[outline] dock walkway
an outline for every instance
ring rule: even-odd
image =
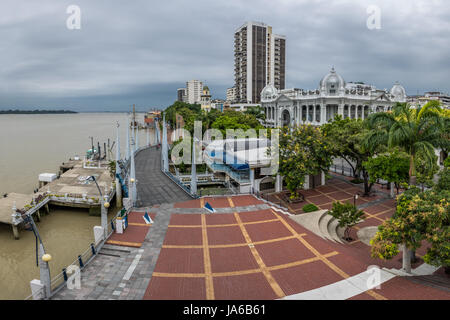
[[[150,147],[137,153],[135,160],[137,187],[137,203],[136,207],[150,207],[157,204],[168,203],[173,203],[182,201],[191,200],[192,198],[161,171],[161,149],[157,149],[156,147]]]
[[[0,223],[11,225],[12,223],[12,213],[13,213],[12,209],[14,205],[19,209],[24,207],[32,201],[33,195],[29,194],[10,193],[5,197],[0,198]]]

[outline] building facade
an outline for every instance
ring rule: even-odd
[[[303,124],[322,125],[332,119],[338,114],[345,118],[351,118],[364,119],[371,113],[391,110],[395,103],[400,102],[406,102],[406,91],[399,83],[395,83],[390,91],[380,90],[371,85],[368,85],[360,82],[352,83],[346,83],[344,79],[333,69],[320,81],[319,87],[315,90],[291,89],[279,90],[272,84],[267,85],[261,92],[261,105],[265,111],[266,117],[266,123],[268,127],[272,127],[291,126]]]
[[[413,105],[419,106],[423,106],[424,105],[430,101],[439,101],[444,108],[450,108],[450,95],[440,92],[427,92],[423,95],[409,96],[407,100]]]
[[[202,92],[200,99],[200,102],[202,110],[209,111],[210,111],[211,107],[211,96],[210,91],[208,86],[204,86]]]
[[[186,102],[190,104],[196,104],[196,103],[200,104],[201,100],[201,97],[203,89],[203,85],[202,81],[196,80],[188,80],[186,84]]]
[[[226,101],[230,103],[233,103],[235,100],[235,95],[236,97],[235,90],[236,92],[235,87],[231,87],[233,88],[228,88],[226,91]]]
[[[286,48],[286,38],[272,33],[272,27],[262,23],[252,22],[248,22],[243,25],[235,32],[234,41],[235,70],[235,102],[244,103],[259,103],[261,90],[269,83],[273,84],[279,90],[284,89],[285,83],[285,70],[286,60],[285,56]]]
[[[183,102],[187,102],[187,99],[186,88],[180,88],[178,89],[177,90],[177,101]]]

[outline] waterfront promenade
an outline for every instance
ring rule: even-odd
[[[125,300],[162,299],[298,299],[450,299],[450,294],[445,285],[437,285],[427,277],[428,271],[423,273],[424,277],[401,277],[388,270],[401,268],[400,256],[386,262],[369,257],[369,247],[359,240],[348,243],[338,243],[324,239],[296,222],[271,204],[251,195],[216,197],[207,197],[193,200],[160,171],[159,150],[152,148],[139,153],[136,160],[140,167],[137,171],[138,185],[144,186],[140,200],[148,206],[134,208],[132,215],[138,217],[146,212],[154,216],[153,223],[140,247],[105,245],[98,256],[81,272],[81,289],[63,289],[51,299],[102,299]],[[367,215],[366,225],[379,224],[392,214],[393,201],[380,194],[362,205]],[[324,204],[329,196],[335,198],[341,194],[333,189],[337,184],[340,188],[353,187],[349,183],[335,178],[316,192],[325,194],[311,195],[312,201],[321,196]],[[382,289],[368,290],[365,286],[367,276],[366,270],[369,265],[379,265],[382,269]],[[203,207],[208,201],[217,211],[209,215]],[[421,261],[413,265],[418,274],[424,266]],[[152,189],[153,182],[147,178],[160,175]],[[166,184],[173,193],[157,195],[164,192]],[[419,257],[424,254],[424,247],[417,251]],[[153,194],[156,199],[145,199]],[[439,274],[430,277],[443,277]]]
[[[161,171],[161,150],[155,147],[151,147],[138,152],[135,159],[138,196],[137,200],[139,209],[133,211],[142,213],[146,211],[156,215],[141,247],[135,248],[105,244],[96,259],[81,272],[81,290],[70,290],[65,287],[51,298],[56,300],[65,299],[121,299],[138,300],[143,298],[152,274],[164,240],[174,203],[179,201],[192,200],[190,196],[186,193]]]
[[[147,207],[164,203],[172,203],[192,199],[188,194],[179,187],[161,171],[161,149],[157,149],[156,147],[149,147],[151,148],[144,149],[137,154],[135,160],[137,184],[137,207]]]

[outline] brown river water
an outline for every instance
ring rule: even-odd
[[[98,140],[102,148],[109,137],[112,143],[116,138],[116,123],[120,122],[121,136],[121,154],[125,155],[125,144],[127,117],[126,113],[82,113],[78,114],[44,115],[0,115],[0,195],[10,192],[31,193],[38,185],[38,174],[46,172],[57,173],[61,163],[76,155],[83,157],[91,145],[90,135],[94,137],[94,146]],[[89,216],[88,210],[51,207],[49,215],[44,215],[37,226],[47,252],[51,254],[50,270],[52,278],[61,272],[62,268],[75,261],[77,256],[85,251],[93,240],[93,227],[100,224],[100,217]],[[32,232],[20,231],[20,240],[14,240],[11,227],[0,223],[0,299],[23,299],[31,294],[29,281],[39,278],[39,269],[36,265],[35,256],[35,239]],[[146,131],[140,130],[139,145],[143,146],[147,143]],[[113,216],[116,210],[113,206],[109,211],[109,218]],[[143,123],[143,115],[139,114],[136,119]],[[154,137],[151,133],[150,141],[154,142]]]

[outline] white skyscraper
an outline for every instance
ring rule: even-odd
[[[203,87],[203,85],[202,81],[196,80],[189,80],[186,84],[186,95],[187,101],[189,104],[193,104],[198,103],[200,104]]]

